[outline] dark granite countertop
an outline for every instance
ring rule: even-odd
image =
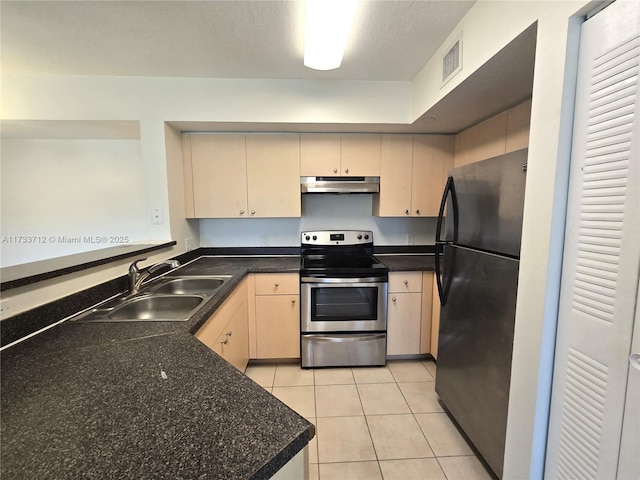
[[[170,275],[232,275],[196,315],[186,322],[86,323],[67,321],[2,352],[1,453],[0,476],[4,478],[169,478],[248,479],[269,478],[305,446],[315,433],[314,426],[282,403],[198,341],[192,336],[248,273],[299,272],[300,256],[248,257],[203,256],[172,271]],[[378,255],[391,271],[433,270],[433,255]]]
[[[233,275],[199,313],[187,322],[111,323],[76,323],[67,321],[2,352],[1,441],[0,477],[5,478],[23,478],[250,479],[269,478],[302,449],[315,434],[314,426],[259,386],[197,340],[192,335],[248,272],[298,272],[300,257],[244,258],[223,258],[203,257],[174,272],[181,275],[216,274]]]
[[[391,255],[383,255],[377,254],[376,258],[387,266],[390,272],[399,271],[435,271],[435,258],[434,254]]]

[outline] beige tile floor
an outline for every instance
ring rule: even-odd
[[[316,425],[316,437],[309,443],[310,479],[331,480],[419,479],[430,480],[491,480],[490,476],[441,407],[434,389],[436,370],[435,362],[428,360],[390,361],[384,368],[346,368],[303,370],[296,364],[251,364],[246,371],[247,375],[301,415]]]

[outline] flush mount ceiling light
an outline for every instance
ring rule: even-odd
[[[331,70],[340,67],[357,5],[357,0],[306,0],[305,42],[304,65],[309,68],[320,70]]]

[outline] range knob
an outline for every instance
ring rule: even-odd
[[[315,235],[313,235],[313,240],[316,241],[317,240],[317,236]]]
[[[310,240],[310,236],[308,235],[306,235],[305,238],[308,242]]]
[[[367,240],[369,239],[369,235],[367,234],[366,233],[364,237],[366,241]]]
[[[357,237],[358,240],[361,240],[362,239],[362,235],[360,233]]]

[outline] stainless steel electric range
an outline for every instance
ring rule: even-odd
[[[353,230],[335,231],[302,231],[301,238],[302,255],[300,275],[301,311],[301,349],[302,367],[365,366],[385,366],[386,351],[388,268],[373,256],[373,235],[371,231],[357,231]]]

